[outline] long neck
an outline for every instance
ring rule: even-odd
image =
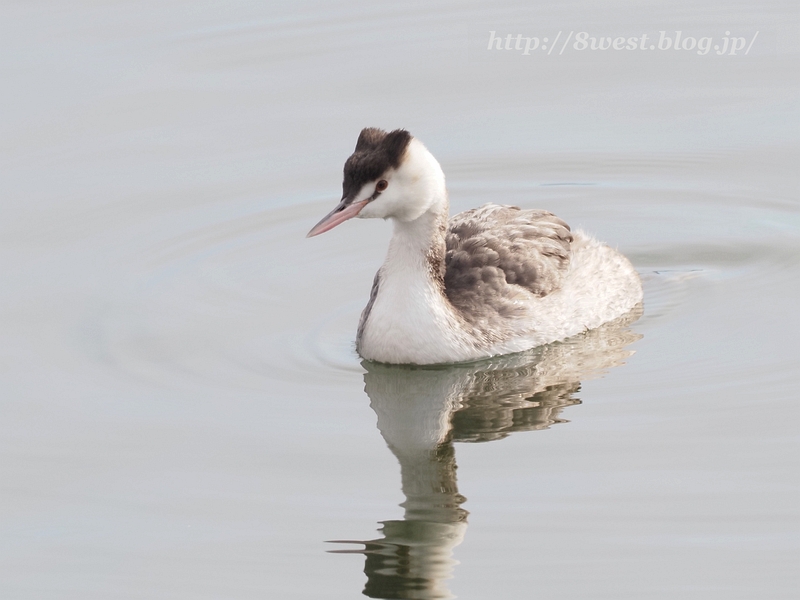
[[[459,316],[446,296],[444,284],[445,237],[447,218],[447,205],[446,194],[442,193],[433,206],[416,219],[404,221],[394,218],[394,231],[384,263],[378,274],[371,298],[363,313],[357,337],[357,349],[363,357],[380,362],[425,364],[447,362],[463,356],[467,359],[471,346],[461,325]]]
[[[414,221],[401,221],[393,218],[394,230],[390,243],[383,269],[385,276],[400,276],[404,275],[419,276],[422,272],[443,290],[444,264],[446,247],[445,238],[448,216],[448,201],[444,190],[434,206]]]

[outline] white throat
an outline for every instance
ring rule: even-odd
[[[394,219],[394,231],[384,263],[378,274],[377,290],[362,316],[361,334],[357,342],[359,353],[379,362],[423,364],[467,360],[473,357],[474,351],[463,324],[444,294],[443,277],[445,246],[444,236],[448,217],[446,191],[442,188],[440,194],[433,198],[432,207],[415,220],[405,221]]]

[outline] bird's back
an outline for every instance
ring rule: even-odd
[[[453,216],[450,220],[446,237],[445,280],[445,292],[449,300],[467,321],[481,329],[495,327],[498,321],[524,316],[527,307],[526,302],[544,297],[560,288],[569,267],[573,237],[568,225],[551,213],[541,210],[522,210],[517,207],[489,204]]]

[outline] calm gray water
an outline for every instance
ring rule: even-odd
[[[18,599],[161,598],[400,598],[795,598],[800,584],[798,389],[799,378],[800,204],[798,197],[798,10],[796,2],[704,2],[644,7],[632,2],[376,4],[304,2],[281,8],[257,2],[4,2],[0,16],[0,597]],[[388,223],[357,220],[310,241],[304,235],[339,199],[342,166],[363,126],[405,127],[425,142],[445,168],[454,212],[492,201],[550,210],[625,251],[643,276],[646,304],[640,317],[526,354],[445,368],[411,369],[362,363],[352,350],[356,324],[391,234]],[[542,50],[571,34],[638,40],[635,50]],[[658,50],[660,32],[711,41],[727,50]],[[528,55],[515,49],[518,35],[539,40]],[[503,36],[502,49],[487,50],[491,31]],[[751,46],[731,54],[740,36]]]

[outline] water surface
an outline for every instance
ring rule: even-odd
[[[581,1],[550,7],[512,4],[370,5],[306,3],[281,10],[258,3],[23,3],[1,7],[0,191],[0,502],[0,592],[8,598],[337,598],[372,597],[549,598],[791,598],[798,588],[797,298],[800,294],[800,211],[797,175],[797,8],[791,3],[675,4],[654,9],[621,2],[599,8]],[[342,165],[363,126],[406,127],[425,142],[446,170],[453,212],[491,201],[548,209],[624,251],[643,276],[644,314],[582,337],[517,356],[446,368],[408,369],[363,363],[352,350],[356,324],[391,234],[388,223],[358,220],[310,241],[304,234],[338,199]],[[480,54],[485,33],[595,29],[605,35],[681,29],[711,36],[760,30],[752,56],[566,56],[562,61]]]

